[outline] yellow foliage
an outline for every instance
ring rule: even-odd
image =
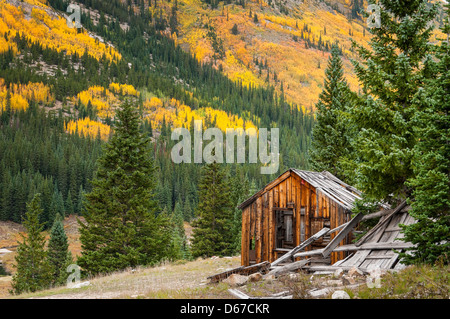
[[[48,10],[42,1],[32,0],[26,1],[33,5],[31,9],[31,19],[25,18],[25,10],[30,10],[28,6],[24,7],[17,7],[2,0],[0,0],[0,36],[9,31],[9,38],[14,37],[18,32],[27,36],[29,40],[41,43],[44,46],[55,50],[58,52],[65,52],[70,55],[76,53],[80,56],[83,55],[86,49],[89,55],[99,60],[104,55],[110,60],[121,59],[121,55],[113,48],[93,38],[84,30],[78,33],[76,28],[68,28],[66,19],[59,17],[51,17],[46,10]],[[5,51],[12,42],[9,40],[7,46],[4,42],[0,48],[0,52]]]
[[[226,113],[226,112],[208,107],[193,110],[188,106],[173,98],[165,102],[165,107],[163,107],[163,102],[158,98],[154,97],[144,102],[145,117],[151,121],[154,128],[160,125],[164,119],[167,124],[175,128],[180,127],[190,128],[192,120],[201,120],[205,126],[207,120],[213,127],[216,127],[225,132],[227,128],[256,128],[252,121],[245,120],[239,116]]]
[[[101,86],[93,86],[86,90],[81,92],[77,95],[76,100],[79,100],[82,105],[87,106],[90,102],[93,108],[96,109],[99,118],[104,119],[108,117],[112,118],[115,114],[111,106],[115,106],[119,104],[119,101],[113,93]]]
[[[39,103],[43,103],[47,104],[55,100],[54,96],[50,92],[50,88],[42,83],[43,82],[37,83],[30,82],[26,85],[20,84],[13,84],[10,86],[10,90],[15,93],[20,95],[29,101],[33,101]]]
[[[125,84],[111,83],[109,87],[109,90],[101,86],[92,86],[85,90],[79,93],[74,100],[74,102],[78,101],[85,106],[90,102],[93,108],[96,109],[98,117],[101,119],[112,118],[115,116],[115,107],[119,106],[120,101],[113,92],[117,94],[134,96],[138,96],[139,94],[133,86]]]
[[[6,102],[7,92],[9,88],[10,95],[10,102],[11,110],[16,111],[26,110],[29,106],[29,102],[34,101],[34,102],[47,104],[54,101],[54,96],[50,92],[50,88],[42,83],[36,83],[30,82],[27,84],[12,84],[7,88],[5,84],[4,79],[0,78],[0,100],[1,110],[5,110],[7,100]]]
[[[144,110],[150,111],[154,111],[158,108],[162,107],[163,103],[162,102],[159,98],[155,97],[153,97],[149,100],[145,100],[143,104]]]
[[[71,134],[77,133],[81,136],[96,138],[100,133],[100,138],[105,141],[109,138],[111,131],[110,126],[102,123],[98,121],[94,121],[87,117],[76,121],[70,120],[66,125],[66,131]]]
[[[112,92],[117,93],[123,95],[128,95],[137,96],[139,95],[135,88],[132,85],[115,83],[111,83],[109,86],[109,88]]]

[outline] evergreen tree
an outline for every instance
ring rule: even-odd
[[[313,168],[318,171],[326,170],[340,178],[345,178],[343,160],[351,153],[349,124],[346,116],[349,105],[350,97],[350,91],[344,77],[342,62],[339,56],[339,49],[337,44],[333,44],[325,73],[324,89],[319,96],[319,101],[316,105],[317,113],[317,121],[313,128],[312,135],[312,147],[310,150],[311,163]]]
[[[234,24],[231,30],[231,33],[234,35],[238,35],[239,33],[238,27],[237,24]]]
[[[53,224],[54,220],[55,220],[57,215],[65,216],[64,215],[64,203],[61,192],[59,192],[57,187],[55,187],[55,190],[52,197],[50,206],[47,220],[46,224],[46,228],[50,228]]]
[[[448,15],[442,31],[448,37],[435,47],[435,56],[427,61],[428,72],[432,73],[432,78],[427,81],[425,87],[419,91],[414,102],[419,108],[413,119],[419,139],[413,149],[413,168],[414,176],[408,181],[412,191],[411,209],[408,213],[416,220],[414,224],[404,227],[405,240],[417,245],[402,254],[403,261],[407,263],[427,263],[432,264],[440,260],[448,265],[450,258],[449,254],[450,246],[448,240],[450,232],[450,144],[450,119],[448,113],[450,106],[450,47],[449,43],[450,31],[449,14],[450,16],[450,5],[446,5]]]
[[[202,169],[202,175],[199,184],[199,202],[197,212],[198,219],[193,222],[192,253],[194,257],[219,255],[222,256],[232,253],[233,249],[232,224],[232,206],[229,182],[225,170],[216,162],[210,164],[206,164]]]
[[[27,206],[27,211],[24,219],[22,223],[26,230],[27,236],[22,235],[23,241],[19,243],[15,260],[17,270],[12,279],[12,288],[11,293],[18,294],[26,292],[34,292],[38,290],[49,288],[51,281],[51,269],[47,259],[47,254],[44,248],[45,244],[45,238],[42,232],[44,226],[39,221],[39,216],[43,211],[40,204],[41,198],[40,194],[36,194]]]
[[[65,209],[66,215],[70,216],[70,215],[74,214],[74,206],[72,198],[71,192],[69,189],[69,192],[68,192],[64,207],[65,207]]]
[[[436,5],[431,5],[424,0],[397,1],[381,0],[377,2],[382,5],[380,28],[373,28],[370,44],[372,50],[356,45],[361,62],[353,61],[356,73],[362,85],[363,94],[356,105],[352,108],[352,118],[358,132],[354,139],[356,161],[353,168],[357,186],[370,197],[387,200],[393,203],[408,197],[412,192],[405,182],[414,175],[411,161],[416,138],[412,121],[416,108],[411,101],[424,83],[424,60],[430,48],[430,37],[433,26],[428,23],[436,16]]]
[[[174,260],[183,259],[189,259],[190,252],[188,252],[189,248],[187,245],[186,237],[184,227],[183,213],[181,204],[178,200],[171,216],[171,221],[173,226],[171,242],[171,248],[170,259]]]
[[[54,222],[50,232],[50,238],[48,244],[47,253],[48,261],[50,265],[52,273],[53,280],[53,284],[56,285],[64,284],[67,280],[68,274],[66,271],[67,266],[70,265],[72,260],[71,255],[68,249],[68,239],[63,226],[63,217],[58,214]]]
[[[85,222],[80,222],[80,239],[82,243],[82,254],[78,259],[78,264],[87,272],[93,274],[110,272],[140,265],[144,265],[159,261],[164,257],[164,251],[168,242],[167,223],[165,219],[156,217],[157,204],[153,197],[153,193],[155,188],[154,167],[153,161],[150,156],[149,139],[142,135],[139,128],[139,117],[138,110],[130,102],[126,101],[117,113],[117,120],[113,135],[105,146],[102,156],[98,159],[98,170],[95,178],[92,182],[93,188],[91,192],[86,195],[86,204],[84,212]]]
[[[233,248],[233,253],[235,253],[239,254],[241,251],[241,246],[242,218],[242,211],[236,205],[233,212],[233,222],[232,229],[233,245],[232,250]],[[239,198],[239,202],[240,202],[244,199]]]

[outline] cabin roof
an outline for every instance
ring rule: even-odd
[[[293,173],[297,175],[311,185],[316,188],[316,192],[320,192],[328,197],[343,207],[349,210],[353,208],[354,201],[361,198],[361,192],[355,188],[342,181],[328,171],[319,172],[315,172],[291,168],[253,195],[239,205],[238,208],[242,209],[252,203],[259,196],[283,180],[281,177],[286,174]],[[275,181],[279,180],[279,182]]]

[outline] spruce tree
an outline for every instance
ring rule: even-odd
[[[376,2],[382,6],[380,27],[371,29],[373,35],[369,43],[372,49],[356,45],[361,62],[352,61],[358,78],[362,86],[362,95],[358,102],[352,109],[352,119],[358,133],[354,138],[355,160],[353,168],[357,186],[370,197],[377,199],[384,199],[394,204],[400,200],[406,198],[411,194],[411,189],[404,183],[413,175],[412,156],[416,138],[412,121],[416,109],[411,100],[424,84],[424,60],[430,48],[430,37],[433,26],[428,24],[436,15],[436,5],[430,5],[424,0],[395,1],[380,0]]]
[[[113,135],[105,146],[102,154],[98,161],[98,170],[95,177],[92,181],[92,191],[86,195],[85,209],[83,213],[86,222],[80,222],[80,238],[82,245],[82,254],[78,260],[78,264],[86,271],[91,274],[106,273],[140,265],[144,265],[159,261],[164,255],[169,238],[167,222],[162,218],[156,218],[157,204],[154,198],[155,181],[154,174],[155,168],[150,154],[149,139],[143,136],[139,128],[140,121],[137,107],[126,101],[117,113],[117,120]]]
[[[418,138],[417,142],[413,149],[413,155],[412,159],[414,176],[407,182],[412,189],[411,209],[409,213],[417,222],[404,228],[405,240],[416,245],[415,247],[407,250],[402,256],[405,263],[427,263],[432,264],[438,261],[448,264],[450,259],[449,253],[450,249],[450,244],[448,240],[450,232],[450,143],[450,120],[448,112],[450,108],[450,25],[449,21],[450,5],[446,5],[447,18],[442,31],[448,38],[441,39],[441,43],[435,46],[435,55],[427,61],[427,69],[434,76],[426,82],[426,86],[418,92],[414,101],[419,110],[413,118]]]
[[[351,153],[350,138],[350,128],[347,117],[350,99],[350,90],[344,76],[342,62],[339,56],[340,52],[337,44],[333,44],[325,73],[324,89],[319,96],[319,101],[316,105],[317,113],[317,121],[312,132],[312,145],[310,150],[311,164],[313,168],[318,171],[327,170],[338,177],[343,179],[345,176],[345,169],[343,163],[345,159]]]
[[[47,259],[47,254],[44,248],[45,244],[45,238],[42,233],[44,225],[39,222],[39,217],[43,211],[41,207],[41,198],[40,194],[36,194],[27,206],[27,211],[24,219],[22,223],[26,230],[26,236],[21,234],[23,242],[19,242],[16,258],[15,256],[17,270],[12,279],[12,288],[11,293],[18,294],[26,292],[33,292],[48,288],[51,283],[51,269]]]
[[[232,206],[230,188],[227,175],[224,169],[216,162],[210,164],[206,164],[202,169],[202,174],[198,185],[199,193],[199,202],[197,212],[198,219],[193,222],[192,254],[194,257],[205,256],[209,257],[215,255],[223,256],[232,253],[233,249],[232,222]]]
[[[68,249],[68,239],[64,229],[63,222],[63,217],[58,214],[54,222],[50,232],[50,238],[48,244],[47,253],[48,261],[50,265],[52,273],[53,280],[53,284],[56,285],[65,284],[68,274],[66,271],[68,265],[70,265],[72,260],[71,255]]]

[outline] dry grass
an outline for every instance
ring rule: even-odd
[[[421,265],[423,266],[410,266],[398,272],[388,272],[381,280],[381,288],[370,288],[365,285],[356,290],[351,290],[347,291],[352,298],[371,299],[450,299],[450,266],[436,265],[438,266]]]
[[[208,276],[240,265],[240,257],[224,257],[203,259],[187,262],[164,263],[155,267],[144,267],[132,270],[128,270],[101,277],[91,278],[89,286],[76,289],[70,289],[66,287],[55,288],[30,294],[25,294],[18,296],[9,296],[15,298],[78,299],[103,299],[118,298],[122,299],[135,298],[162,298],[166,299],[179,298],[229,298],[230,296],[227,291],[229,285],[223,284],[209,284]]]

